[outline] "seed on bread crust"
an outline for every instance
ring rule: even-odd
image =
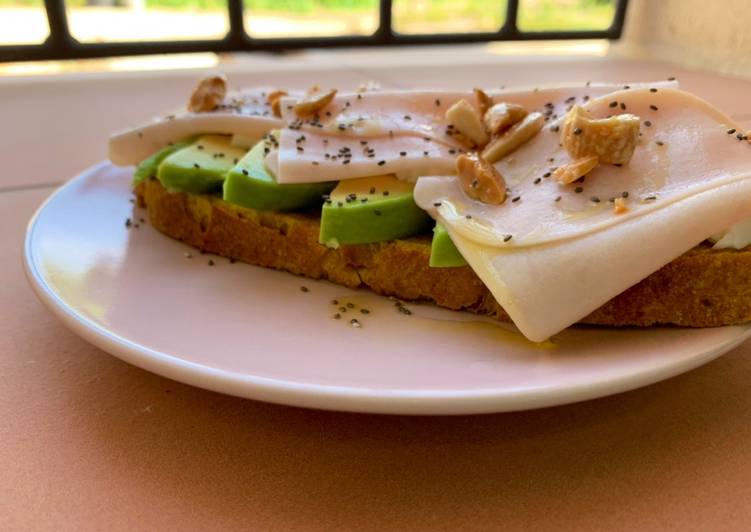
[[[544,118],[542,114],[538,112],[534,112],[529,114],[523,119],[513,126],[500,136],[491,141],[485,148],[482,153],[483,159],[489,163],[493,164],[514,151],[535,136],[541,129],[544,122]]]
[[[322,92],[316,87],[294,105],[294,111],[300,117],[313,115],[327,106],[332,102],[337,93],[337,89],[332,89],[326,92]]]
[[[192,112],[207,112],[216,109],[226,96],[227,88],[227,81],[225,76],[221,75],[205,77],[198,83],[191,96],[188,106],[188,110]]]
[[[506,200],[506,185],[503,177],[494,166],[486,162],[478,155],[474,153],[467,155],[463,154],[458,157],[456,163],[457,172],[464,191],[470,197],[488,204],[500,205]]]

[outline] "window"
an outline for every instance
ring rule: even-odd
[[[245,0],[244,21],[248,34],[255,38],[264,38],[322,36],[373,35],[378,28],[379,24],[379,0]]]
[[[229,31],[228,13],[226,0],[129,0],[125,2],[118,0],[66,0],[66,12],[71,36],[81,43],[145,41],[196,40],[218,39],[223,38]]]
[[[619,38],[622,30],[627,0],[66,0],[0,0],[0,61],[78,58],[180,52],[277,50],[313,47],[387,45],[542,39]]]
[[[506,0],[393,0],[393,25],[396,32],[406,34],[472,33],[477,32],[498,32],[505,22],[507,7]]]
[[[518,26],[521,31],[595,30],[605,30],[612,24],[615,13],[615,0],[520,0]]]

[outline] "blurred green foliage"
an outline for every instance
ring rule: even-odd
[[[431,0],[422,2],[411,0],[394,0],[393,5],[394,16],[408,21],[418,19],[430,22],[445,21],[455,17],[459,17],[479,19],[489,17],[499,20],[505,19],[506,7],[506,0]]]
[[[396,32],[410,34],[417,34],[422,33],[495,31],[501,27],[505,20],[507,1],[503,0],[393,0],[393,24]]]
[[[379,0],[245,0],[245,8],[266,12],[281,12],[299,14],[309,14],[319,10],[360,11],[377,9]],[[156,8],[160,7],[190,9],[226,9],[226,0],[146,0],[146,6]],[[13,6],[22,7],[42,7],[44,4],[43,0],[0,0],[0,6],[7,7]],[[109,2],[89,2],[85,0],[66,0],[69,6],[78,7],[91,4],[104,5]],[[111,0],[111,5],[122,6],[128,3],[124,0]]]
[[[42,0],[0,0],[0,7],[43,7],[44,4]]]
[[[341,11],[373,11],[378,9],[379,0],[245,0],[245,5],[247,9],[267,12],[272,12],[277,11],[298,14],[309,14],[320,10]]]
[[[521,0],[518,15],[518,25],[521,31],[572,30],[599,30],[606,29],[611,25],[615,10],[615,0]]]

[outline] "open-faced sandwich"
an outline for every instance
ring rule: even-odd
[[[443,307],[489,315],[512,321],[527,338],[539,342],[577,322],[617,326],[652,326],[660,323],[703,328],[751,321],[751,176],[751,146],[741,127],[710,104],[678,88],[676,81],[622,85],[591,83],[522,90],[470,90],[463,92],[378,90],[370,87],[347,93],[315,88],[305,93],[260,88],[228,93],[223,76],[202,79],[190,99],[187,110],[112,136],[109,157],[117,165],[137,165],[133,182],[139,202],[147,207],[150,223],[162,232],[202,250],[246,262],[409,300],[429,301]]]

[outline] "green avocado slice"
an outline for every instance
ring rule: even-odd
[[[391,175],[342,180],[331,193],[322,210],[319,242],[329,247],[337,248],[340,244],[360,244],[391,240],[417,234],[426,231],[433,221],[427,214],[415,204],[413,197],[413,184],[399,180]]]
[[[467,265],[466,261],[455,246],[446,229],[440,224],[436,222],[433,233],[429,263],[429,267],[457,267]]]
[[[133,178],[132,184],[135,185],[147,178],[152,177],[156,177],[159,166],[166,157],[177,151],[190,145],[197,139],[194,136],[187,139],[174,143],[163,148],[144,160],[136,167]]]
[[[285,211],[322,203],[322,196],[330,192],[335,187],[336,182],[309,183],[297,184],[279,184],[265,163],[265,157],[273,143],[267,138],[256,144],[227,174],[223,187],[223,199],[228,202],[245,207],[261,210]],[[278,137],[278,131],[271,134]]]
[[[176,151],[164,159],[159,166],[157,173],[157,177],[168,190],[192,193],[209,193],[220,191],[227,172],[246,154],[247,149],[231,146],[231,136],[215,135],[203,135],[197,139],[195,143]]]

